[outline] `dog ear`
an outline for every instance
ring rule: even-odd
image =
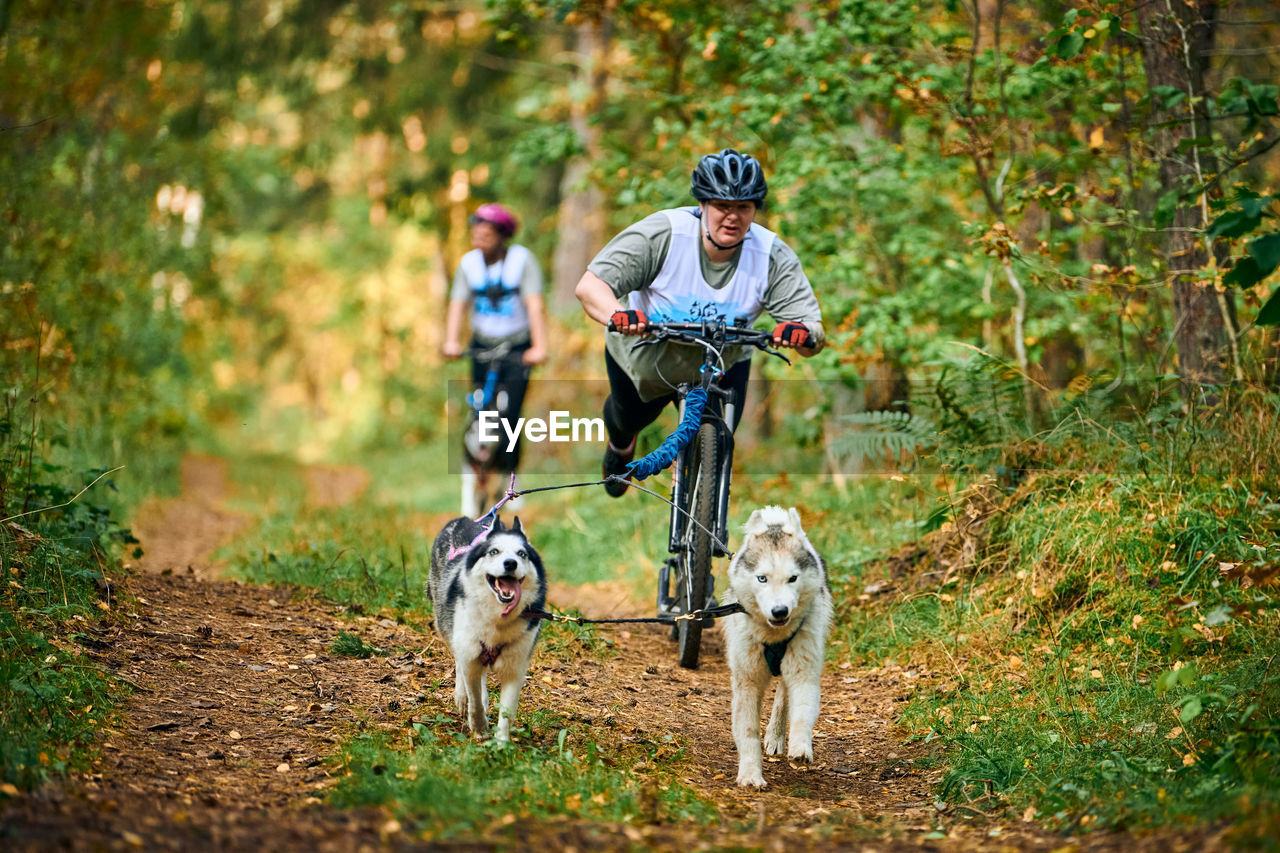
[[[511,532],[517,534],[524,535],[524,531],[521,524],[519,517],[515,516],[513,520],[514,522],[511,528]]]
[[[798,535],[803,533],[803,527],[800,515],[795,507],[788,508],[788,516],[793,526],[793,533]]]
[[[501,517],[496,517],[492,526],[489,531],[489,535],[493,535],[498,533],[505,532],[506,528],[500,518]]]
[[[743,528],[744,534],[747,536],[758,535],[764,532],[768,526],[764,519],[764,515],[761,509],[757,509],[752,512]]]

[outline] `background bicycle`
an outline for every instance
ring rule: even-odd
[[[472,360],[472,389],[466,396],[468,410],[462,436],[461,502],[460,511],[463,516],[474,517],[501,498],[511,474],[518,468],[520,451],[518,444],[509,451],[506,446],[507,440],[498,430],[498,439],[494,441],[481,441],[479,418],[481,411],[496,412],[501,419],[516,415],[521,409],[530,368],[521,362],[521,350],[506,342],[492,347],[472,346],[464,355]]]

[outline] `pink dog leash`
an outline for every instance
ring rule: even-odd
[[[517,496],[515,488],[516,476],[514,471],[511,475],[509,486],[504,497],[486,513],[474,521],[483,525],[485,520],[492,517],[492,521],[468,544],[464,546],[455,546],[450,548],[446,557],[447,561],[451,561],[460,555],[466,553],[490,534],[497,519],[497,513],[503,505]]]

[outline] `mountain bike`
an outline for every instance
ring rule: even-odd
[[[680,447],[674,461],[668,546],[670,556],[664,563],[658,579],[658,618],[671,624],[681,668],[697,668],[703,628],[711,625],[712,617],[679,618],[713,607],[712,559],[726,555],[734,435],[732,425],[736,410],[744,401],[735,399],[732,391],[715,384],[724,371],[723,352],[728,345],[752,346],[791,364],[790,359],[772,347],[771,332],[746,328],[747,318],[738,318],[737,325],[727,325],[723,317],[692,323],[649,322],[645,337],[633,349],[671,340],[703,347],[704,361],[698,383],[681,383],[677,388],[681,425],[691,438]],[[690,406],[690,395],[696,388],[701,390],[704,403],[699,411]]]

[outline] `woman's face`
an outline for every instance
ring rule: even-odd
[[[489,254],[501,248],[505,240],[497,228],[488,222],[481,221],[472,224],[471,235],[472,248],[480,250],[483,254]]]
[[[703,204],[703,216],[706,229],[715,242],[721,245],[732,246],[743,240],[754,218],[756,211],[756,204],[751,201],[712,200]]]

